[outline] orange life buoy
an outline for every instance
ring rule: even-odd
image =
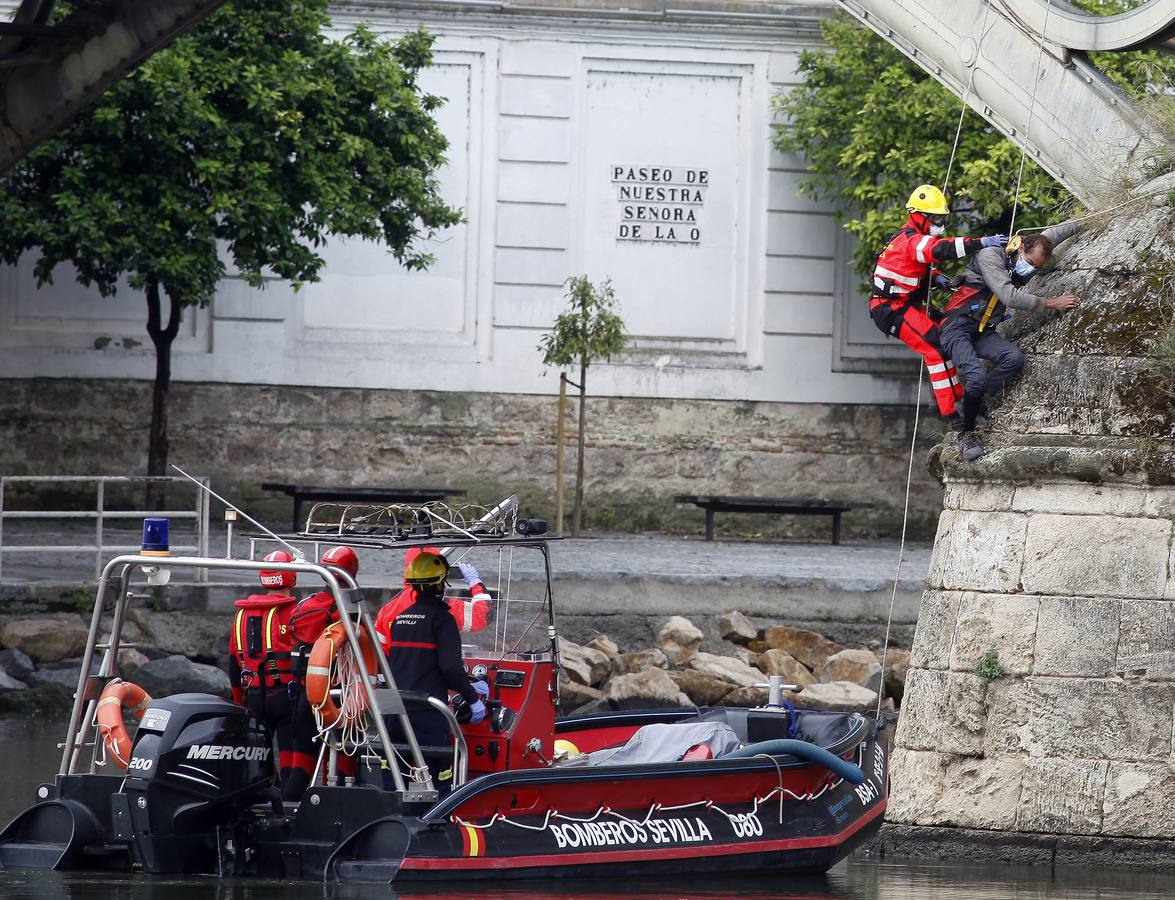
[[[106,749],[121,768],[126,769],[130,760],[131,740],[124,724],[123,707],[129,708],[137,720],[141,720],[152,699],[143,689],[135,684],[116,678],[106,685],[98,701],[96,712],[96,724]]]
[[[306,698],[317,714],[323,728],[329,728],[339,720],[342,711],[331,695],[331,686],[336,677],[334,666],[338,651],[347,645],[346,634],[341,624],[337,622],[328,627],[312,646],[308,662],[305,679]],[[357,636],[362,654],[362,668],[367,675],[379,674],[378,652],[372,643],[366,629],[360,629]],[[366,709],[366,696],[360,688],[354,698],[360,710]]]

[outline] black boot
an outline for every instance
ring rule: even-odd
[[[967,461],[974,461],[983,456],[985,452],[973,431],[965,431],[960,434],[959,439],[960,452],[963,459]]]

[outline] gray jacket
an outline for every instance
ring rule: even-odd
[[[1007,308],[1040,312],[1045,309],[1043,299],[1023,289],[1026,280],[1014,275],[1003,250],[997,247],[981,249],[970,259],[964,271],[955,280],[956,292],[948,302],[946,310],[949,315],[970,315],[977,319],[982,318],[993,292],[999,300],[989,320],[993,326],[1002,319]],[[1081,229],[1082,225],[1070,221],[1047,228],[1043,233],[1055,247]]]

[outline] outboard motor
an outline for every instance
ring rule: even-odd
[[[243,842],[247,842],[250,806],[271,801],[280,812],[280,799],[274,784],[275,764],[269,731],[248,711],[228,701],[207,694],[179,694],[153,702],[144,715],[136,733],[123,791],[113,797],[113,828],[118,839],[127,841],[146,872],[166,874],[236,874],[244,864]]]

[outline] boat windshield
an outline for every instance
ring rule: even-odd
[[[446,596],[462,628],[463,656],[500,659],[540,659],[549,657],[551,649],[547,626],[550,618],[550,602],[546,554],[536,545],[452,547],[447,554],[452,567]],[[491,599],[487,601],[471,594],[459,571],[461,565],[471,565],[476,568]]]

